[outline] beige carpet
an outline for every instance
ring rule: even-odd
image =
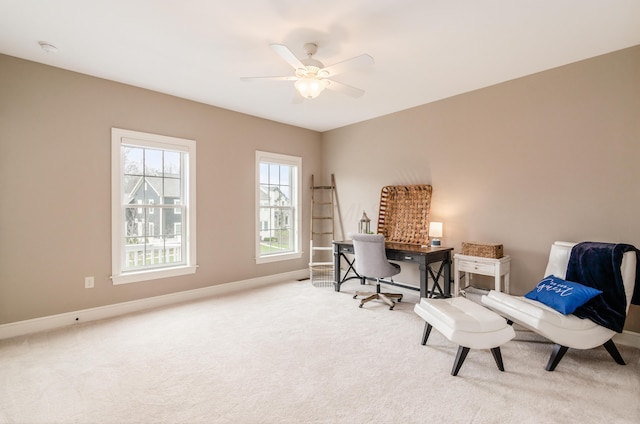
[[[376,301],[360,310],[351,294],[356,285],[344,285],[342,294],[304,282],[291,282],[44,333],[0,341],[0,423],[526,423],[640,423],[640,350],[619,345],[628,366],[618,366],[603,348],[586,351],[570,350],[553,373],[543,370],[552,347],[545,343],[511,341],[502,347],[506,371],[499,373],[489,351],[471,350],[457,378],[449,374],[457,348],[434,330],[427,346],[419,345],[424,323],[413,311],[414,303],[402,302],[392,311]],[[518,338],[532,337],[530,333],[518,333]]]

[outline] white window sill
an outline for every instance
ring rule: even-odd
[[[197,266],[179,266],[179,267],[160,269],[148,270],[124,273],[119,275],[111,276],[112,281],[114,285],[126,284],[163,278],[173,277],[193,274],[196,272]]]
[[[295,259],[298,259],[302,257],[302,252],[296,252],[292,253],[282,254],[277,254],[261,257],[256,258],[256,264],[259,264],[276,262]]]

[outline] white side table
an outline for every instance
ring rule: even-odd
[[[493,276],[495,279],[495,291],[501,291],[501,280],[504,276],[504,292],[509,293],[510,256],[506,255],[498,259],[464,255],[460,254],[454,254],[454,289],[453,296],[458,296],[459,292],[460,276],[461,271],[465,273],[465,286],[469,286],[469,274],[475,274]]]

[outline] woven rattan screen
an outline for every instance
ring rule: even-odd
[[[432,185],[407,185],[403,186],[386,186],[382,188],[381,193],[377,232],[384,235],[386,241],[400,243],[420,245],[425,245],[429,243],[428,233],[429,221],[429,213],[432,190]]]

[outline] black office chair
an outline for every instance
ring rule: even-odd
[[[361,300],[359,307],[372,300],[379,299],[388,305],[392,311],[396,303],[391,299],[396,299],[399,303],[403,296],[402,294],[388,293],[382,293],[380,290],[380,279],[385,278],[389,278],[401,272],[401,266],[388,262],[385,251],[385,240],[383,235],[379,234],[353,234],[351,237],[353,241],[356,271],[364,279],[368,277],[376,279],[376,293],[360,291],[355,291],[354,300],[359,296],[368,296]]]

